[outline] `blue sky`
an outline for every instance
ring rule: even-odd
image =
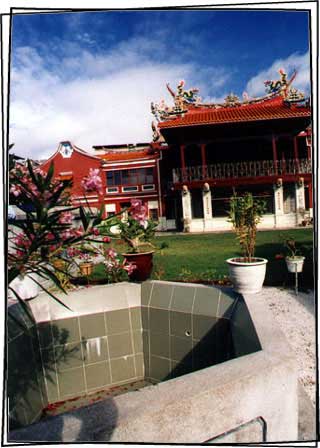
[[[15,142],[16,153],[31,157],[49,157],[61,140],[69,139],[84,149],[90,150],[93,145],[106,144],[133,143],[152,140],[150,101],[170,100],[165,87],[167,81],[174,89],[181,78],[186,80],[186,88],[199,87],[202,99],[208,101],[220,101],[232,91],[240,97],[245,90],[252,97],[264,94],[263,80],[278,78],[277,70],[282,67],[290,74],[295,67],[298,71],[295,86],[306,92],[309,88],[309,63],[308,16],[306,12],[292,11],[252,11],[218,10],[188,11],[169,10],[165,11],[118,11],[17,15],[13,17],[10,120],[10,141]]]

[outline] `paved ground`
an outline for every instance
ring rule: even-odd
[[[314,291],[307,293],[300,292],[296,296],[294,290],[288,288],[284,289],[271,287],[265,287],[261,293],[269,308],[273,314],[276,321],[285,335],[296,357],[299,370],[299,379],[311,401],[315,406],[316,388],[316,340],[315,317],[315,298]]]

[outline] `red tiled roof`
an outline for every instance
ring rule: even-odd
[[[215,109],[206,107],[198,108],[191,108],[182,116],[164,121],[158,124],[160,129],[188,126],[203,125],[210,125],[227,123],[261,121],[268,120],[292,118],[303,117],[309,117],[311,112],[309,107],[302,107],[294,105],[289,106],[284,103],[282,97],[277,97],[272,99],[266,100],[260,103],[248,104],[244,104],[232,107],[222,107]]]
[[[129,152],[118,152],[108,153],[98,156],[106,162],[111,162],[115,161],[122,162],[120,161],[143,160],[149,159],[152,160],[158,158],[158,154],[151,154],[147,151],[131,151],[133,152],[127,151]]]

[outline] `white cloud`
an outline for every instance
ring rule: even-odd
[[[150,112],[150,102],[159,102],[163,97],[169,104],[172,100],[165,87],[168,81],[173,89],[180,79],[186,79],[188,88],[195,86],[200,88],[200,95],[206,95],[210,89],[213,94],[227,81],[226,71],[222,68],[209,68],[197,67],[192,63],[162,63],[161,54],[167,54],[166,45],[162,40],[139,37],[135,37],[129,40],[120,42],[107,52],[94,53],[74,43],[61,42],[63,56],[58,60],[54,53],[47,53],[45,57],[40,55],[35,49],[27,47],[17,48],[14,53],[14,66],[11,77],[10,130],[10,141],[15,143],[16,154],[33,158],[45,158],[51,155],[61,140],[70,140],[80,147],[90,151],[93,145],[146,142],[152,140],[151,122],[154,118]]]
[[[170,103],[171,99],[164,85],[168,82],[174,89],[180,79],[186,79],[186,88],[199,87],[199,94],[205,101],[224,98],[229,92],[223,93],[224,85],[237,75],[232,74],[223,67],[215,67],[213,60],[211,68],[200,67],[193,64],[160,62],[163,49],[161,41],[154,42],[150,39],[136,38],[119,44],[108,52],[95,54],[78,46],[71,46],[67,54],[59,60],[52,54],[42,57],[34,48],[24,47],[16,49],[14,53],[15,64],[11,74],[10,127],[10,142],[15,143],[15,152],[21,156],[35,158],[46,158],[52,155],[61,140],[70,140],[83,149],[90,151],[93,145],[147,142],[152,139],[151,122],[154,118],[150,112],[150,102],[158,102],[163,98]],[[277,79],[277,71],[281,66],[290,74],[294,67],[299,71],[294,85],[304,91],[308,85],[309,76],[308,55],[293,55],[286,59],[275,61],[270,68],[258,74],[248,82],[247,89],[250,95],[255,96],[262,94],[264,89],[263,81],[267,79]]]
[[[276,60],[270,67],[260,72],[247,83],[246,89],[250,96],[255,97],[265,94],[265,90],[264,81],[269,80],[277,80],[280,78],[279,69],[284,69],[287,74],[289,79],[294,70],[297,70],[297,75],[293,83],[293,86],[308,95],[310,92],[310,61],[309,54],[308,52],[302,55],[296,54],[291,54],[288,58]]]
[[[181,77],[189,77],[193,70],[191,66],[183,65],[151,64],[144,60],[142,65],[138,60],[133,61],[135,51],[131,49],[122,53],[123,59],[118,55],[117,62],[115,55],[95,56],[88,52],[84,52],[79,56],[63,60],[67,66],[79,71],[79,75],[68,82],[54,75],[46,69],[43,59],[33,50],[26,47],[17,52],[19,62],[12,72],[12,79],[10,113],[10,142],[15,142],[15,152],[22,156],[34,158],[45,158],[51,156],[61,140],[70,140],[80,147],[90,151],[93,145],[148,141],[152,140],[150,104],[153,101],[158,102],[163,96],[170,101],[165,87],[167,81],[174,86]],[[122,66],[122,70],[116,71],[107,69],[118,65]],[[86,78],[80,78],[84,73]]]

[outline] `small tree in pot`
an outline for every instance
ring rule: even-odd
[[[229,267],[230,278],[236,291],[243,293],[255,293],[260,291],[265,277],[267,259],[254,257],[256,241],[257,227],[266,209],[266,205],[264,200],[254,199],[251,193],[246,192],[242,197],[235,194],[230,198],[229,222],[231,222],[242,250],[242,257],[232,258],[227,260]]]
[[[299,254],[299,251],[296,244],[295,240],[292,238],[285,240],[285,246],[289,253],[285,258],[287,266],[289,272],[294,273],[298,273],[302,272],[305,257]]]

